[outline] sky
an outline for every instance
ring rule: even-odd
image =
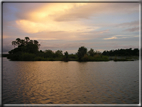
[[[38,40],[41,45],[39,50],[47,50],[49,49],[54,51],[58,50],[62,50],[63,52],[67,51],[70,53],[76,53],[79,47],[84,46],[90,51],[90,47],[96,51],[112,50],[113,49],[139,48],[139,3],[3,3],[3,53],[6,53],[12,49],[15,49],[11,42],[19,38],[23,39],[28,36],[32,40]]]

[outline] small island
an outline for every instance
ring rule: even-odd
[[[18,38],[14,41],[12,41],[12,44],[14,47],[15,48],[10,51],[9,50],[9,54],[2,54],[2,57],[6,57],[12,61],[67,61],[78,61],[82,62],[89,61],[111,61],[109,60],[118,61],[131,61],[138,60],[139,58],[139,50],[138,48],[132,49],[133,48],[125,49],[121,49],[106,51],[102,52],[102,53],[98,51],[94,51],[92,48],[88,51],[87,52],[87,48],[83,46],[81,46],[75,54],[69,54],[67,51],[63,53],[62,50],[58,50],[54,52],[51,50],[44,50],[46,51],[39,50],[40,45],[38,41],[36,40],[30,40],[30,38],[28,37],[26,37],[23,39]]]

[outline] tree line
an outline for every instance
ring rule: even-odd
[[[139,49],[137,48],[134,49],[130,48],[128,49],[119,49],[115,50],[105,51],[102,53],[103,55],[112,56],[139,56]]]
[[[94,51],[92,48],[88,51],[86,47],[82,46],[81,46],[75,54],[69,54],[67,51],[63,53],[63,51],[62,50],[58,50],[54,52],[53,51],[49,49],[44,51],[40,50],[39,49],[40,45],[38,41],[36,40],[30,40],[30,38],[28,37],[26,37],[23,39],[18,38],[14,41],[12,41],[12,45],[14,46],[14,49],[11,50],[7,56],[8,59],[15,61],[109,61],[109,56],[138,56],[139,54],[139,50],[137,49],[132,50],[131,48],[129,49],[122,49],[106,51],[102,52],[102,53],[98,51]]]

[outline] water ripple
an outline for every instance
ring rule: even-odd
[[[138,78],[139,76],[138,71],[139,73],[138,61],[128,62],[91,62],[81,63],[72,61],[67,63],[66,62],[54,61],[55,62],[50,61],[46,62],[46,61],[27,62],[21,61],[15,62],[17,61],[9,61],[6,59],[4,59],[3,66],[3,102],[6,104],[138,104],[139,98],[139,82]]]

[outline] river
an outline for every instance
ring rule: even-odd
[[[115,61],[101,62],[80,62],[72,61],[68,62],[56,61],[9,61],[7,58],[3,58],[2,81],[3,82],[2,91],[3,93],[2,100],[4,104],[138,104],[139,102],[139,61],[113,62]]]

